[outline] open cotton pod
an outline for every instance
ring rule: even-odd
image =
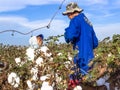
[[[82,90],[82,87],[81,86],[77,86],[72,90]]]

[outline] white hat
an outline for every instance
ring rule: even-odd
[[[77,4],[78,3],[72,2],[70,3],[66,6],[66,11],[61,14],[66,15],[69,13],[72,13],[76,11],[80,12],[84,10],[80,8]]]

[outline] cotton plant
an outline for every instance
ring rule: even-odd
[[[70,53],[69,51],[68,54],[68,60],[72,61],[73,59],[73,58]]]
[[[82,90],[82,87],[81,86],[77,86],[72,90]]]
[[[26,55],[28,60],[30,61],[34,61],[34,56],[35,58],[34,52],[35,54],[35,49],[34,49],[30,47],[26,50]]]
[[[28,88],[28,90],[34,90],[35,86],[35,83],[32,83],[31,80],[27,80],[27,83],[26,81]]]
[[[43,45],[44,46],[39,46],[37,41],[36,36],[34,36],[30,38],[29,41],[30,47],[26,50],[26,54],[28,58],[28,60],[33,61],[33,63],[36,56],[36,53],[38,53],[42,52],[46,57],[50,57],[52,54],[49,49],[48,47]],[[53,59],[54,58],[50,58],[51,62]],[[40,61],[36,61],[37,63]]]
[[[8,74],[8,83],[10,84],[15,88],[19,87],[20,83],[20,77],[14,72],[10,72],[12,73]]]
[[[60,75],[59,76],[57,72],[55,75],[56,79],[56,82],[59,83],[62,81],[62,77]]]
[[[71,61],[65,61],[64,64],[66,68],[70,68],[70,66],[71,64],[72,66]]]
[[[36,62],[36,65],[41,66],[43,63],[43,58],[39,57],[38,57],[35,62]]]
[[[42,48],[41,46],[39,50],[42,52],[43,52],[43,53],[46,57],[50,57],[52,54],[47,46],[42,46]]]
[[[45,76],[41,76],[40,79],[42,81],[44,81],[50,77],[47,75],[43,75]]]
[[[32,67],[30,71],[32,76],[32,78],[31,79],[35,81],[38,80],[38,75],[37,77],[38,72],[38,68],[36,67]]]
[[[42,81],[46,81],[46,80],[51,78],[51,74],[47,74],[40,77],[41,82]]]
[[[64,55],[60,52],[56,55],[60,56]]]
[[[21,61],[20,57],[16,58],[15,57],[15,61],[18,65],[22,62]]]
[[[43,81],[42,85],[40,90],[55,90],[52,88],[54,87],[50,85],[49,82],[45,81]]]
[[[18,58],[15,58],[15,61],[18,66],[23,66],[21,65],[25,64],[26,61],[22,61],[20,57],[16,57]]]
[[[35,59],[36,57],[35,62],[37,63],[41,60],[39,59],[45,58],[47,59],[43,59],[43,62],[47,62],[45,60],[52,62],[53,60],[52,54],[47,46],[42,46],[36,50],[35,51]],[[36,60],[37,60],[37,61],[36,62]]]
[[[52,74],[47,74],[40,77],[41,82],[42,80],[42,85],[40,90],[53,90],[54,86],[54,81],[53,83],[54,80],[52,79],[54,79]]]

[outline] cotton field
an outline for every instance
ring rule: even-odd
[[[98,88],[97,90],[120,90],[120,73],[119,75],[120,67],[120,35],[114,35],[112,39],[113,40],[110,40],[106,38],[102,41],[100,42],[98,47],[95,51],[95,57],[93,61],[94,65],[93,69],[89,72],[89,74],[83,77],[79,84],[74,87],[75,88],[70,88],[69,81],[69,75],[75,72],[70,69],[74,66],[72,61],[74,56],[77,52],[72,50],[72,46],[69,44],[62,43],[64,44],[62,44],[57,41],[53,40],[53,38],[49,39],[45,39],[48,41],[41,47],[37,49],[30,46],[13,46],[0,44],[0,89],[3,90],[89,90],[96,90],[96,88]],[[102,89],[104,88],[104,85],[106,89]]]

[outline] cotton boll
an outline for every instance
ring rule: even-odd
[[[110,53],[109,52],[108,57],[111,57],[113,55]]]
[[[43,62],[43,58],[40,57],[36,60],[36,64],[40,66],[41,66],[41,65]]]
[[[37,73],[38,75],[38,69],[39,68],[35,67],[31,69],[32,79],[32,80],[36,81],[38,78]]]
[[[26,55],[27,55],[29,61],[33,61],[34,59],[34,55],[35,57],[34,52],[35,52],[33,48],[29,47],[26,51]]]
[[[43,46],[39,49],[43,52],[47,52],[48,49],[49,51],[48,47],[44,46]]]
[[[63,54],[61,53],[56,54],[59,56],[60,56]]]
[[[20,82],[20,78],[18,77],[15,78],[16,83],[19,83]]]
[[[19,58],[15,58],[15,63],[16,61],[17,65],[22,66],[25,62],[24,60],[24,62],[20,60],[22,59]]]
[[[73,58],[70,56],[68,58],[71,62]]]
[[[64,62],[65,67],[68,68],[70,67],[68,66],[72,63],[69,61],[65,61],[67,62]]]
[[[31,79],[35,81],[38,80],[38,77],[36,73],[35,75],[33,75]]]
[[[9,74],[8,77],[8,83],[10,83],[13,87],[17,88],[18,87],[20,83],[20,79],[17,75],[17,74],[13,72]]]
[[[11,78],[16,77],[16,73],[12,72],[12,73],[8,75],[8,83],[13,83],[13,79]]]
[[[42,86],[49,86],[49,82],[44,81],[42,84]]]
[[[42,81],[44,81],[49,77],[45,76],[41,76],[40,79]]]
[[[53,59],[54,58],[50,57],[49,61],[53,61]]]
[[[105,84],[105,79],[103,78],[101,78],[96,81],[97,86],[101,86]]]
[[[59,77],[57,73],[56,75],[56,82],[59,83],[63,80],[62,79],[60,76]]]
[[[53,54],[51,53],[46,53],[46,56],[49,57]]]
[[[38,87],[36,87],[37,85],[36,84],[31,82],[30,80],[26,80],[28,81],[26,82],[28,86],[28,89],[26,90],[37,90]]]
[[[49,51],[48,47],[44,46],[43,45],[40,49],[40,51],[42,51],[43,52],[45,56],[49,57],[53,54],[51,53],[46,52]]]
[[[19,65],[19,64],[21,61],[21,59],[19,58],[15,58],[15,62]]]
[[[32,89],[33,88],[32,84],[30,80],[27,80],[27,84],[29,89]]]
[[[71,57],[70,52],[68,52],[68,58],[71,62],[73,60],[72,55]]]
[[[77,86],[72,90],[82,90],[82,87],[81,86]]]
[[[38,73],[38,68],[37,67],[33,67],[31,70],[31,73],[35,74]]]
[[[14,86],[14,88],[16,88],[20,85],[16,83]]]
[[[40,90],[53,90],[53,87],[49,85],[49,82],[44,81],[42,84],[42,86]]]
[[[10,76],[15,77],[17,77],[17,74],[14,72],[13,71],[10,75]]]

